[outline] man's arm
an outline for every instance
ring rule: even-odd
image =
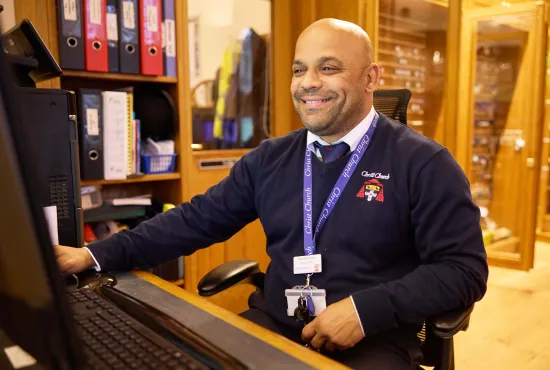
[[[135,267],[149,268],[182,255],[189,255],[197,250],[228,239],[249,223],[257,218],[254,197],[255,180],[260,164],[259,147],[246,155],[233,166],[228,177],[212,187],[204,194],[196,196],[191,200],[140,224],[132,230],[123,230],[104,240],[86,246],[102,270],[127,270]]]
[[[427,161],[411,184],[411,218],[416,245],[423,264],[401,279],[351,294],[366,336],[371,336],[381,331],[396,327],[402,323],[415,323],[443,312],[467,306],[481,299],[485,293],[488,274],[488,269],[480,224],[479,209],[472,200],[468,181],[462,170],[447,150],[443,149]]]

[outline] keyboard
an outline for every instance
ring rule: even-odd
[[[84,349],[90,369],[182,369],[201,370],[210,368],[156,333],[118,308],[107,300],[91,291],[86,289],[77,291],[68,292],[68,302],[72,310],[77,327],[77,332],[84,345]]]

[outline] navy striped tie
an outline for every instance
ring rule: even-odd
[[[316,141],[314,143],[315,147],[319,149],[324,163],[329,163],[333,161],[346,155],[350,149],[349,145],[345,142],[341,142],[337,144],[324,146]]]

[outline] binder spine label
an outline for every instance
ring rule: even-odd
[[[87,108],[86,111],[87,133],[90,136],[98,136],[99,134],[99,114],[98,109]]]
[[[158,32],[158,10],[156,6],[147,6],[147,18],[146,22],[147,30],[150,32]]]
[[[168,18],[165,22],[165,33],[166,51],[166,55],[169,57],[175,57],[176,55],[175,31],[175,21]]]
[[[118,31],[117,18],[117,14],[115,13],[107,13],[107,39],[110,41],[118,41]]]
[[[101,15],[102,4],[102,0],[91,0],[90,3],[90,23],[93,24],[100,25],[102,24]]]
[[[77,15],[76,0],[64,0],[63,2],[64,18],[65,20],[76,21],[77,21]]]
[[[136,22],[135,20],[136,16],[134,10],[134,3],[131,1],[123,1],[123,24],[124,28],[129,29],[135,29],[136,25],[135,26]]]

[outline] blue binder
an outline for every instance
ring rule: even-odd
[[[118,11],[119,43],[119,69],[121,73],[125,73],[140,74],[140,52],[139,29],[139,23],[138,0],[125,0],[123,1],[118,1]]]
[[[176,58],[176,34],[175,11],[175,0],[163,0],[163,52],[164,74],[165,76],[176,77],[177,73],[176,71],[177,67]]]
[[[83,23],[82,0],[56,0],[57,9],[59,49],[60,57],[60,66],[65,69],[85,70],[83,31]]]
[[[119,63],[118,20],[118,15],[117,0],[106,0],[106,8],[107,12],[106,16],[107,22],[107,33],[108,55],[108,72],[119,72]]]
[[[80,89],[78,95],[78,123],[80,158],[80,172],[82,180],[100,180],[104,178],[103,139],[103,112],[101,90],[93,89]]]

